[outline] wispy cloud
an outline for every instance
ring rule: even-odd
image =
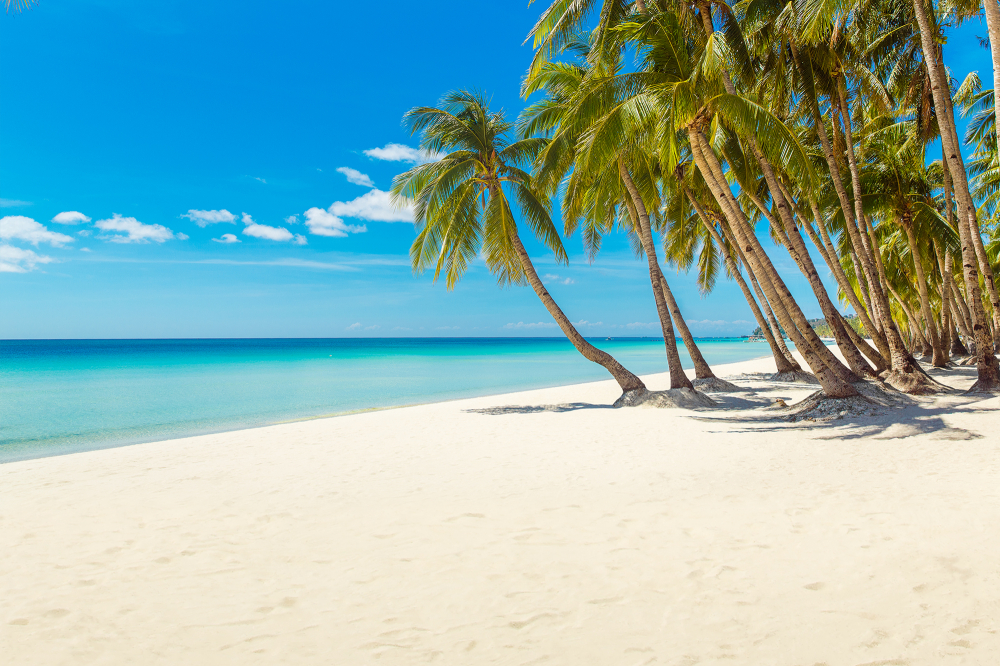
[[[352,331],[359,330],[363,327],[362,326],[360,322],[356,322],[351,325],[347,326],[345,330]]]
[[[239,243],[241,242],[234,234],[230,233],[226,233],[219,238],[214,238],[211,240],[218,243],[227,244]]]
[[[72,225],[90,222],[91,218],[78,211],[64,211],[66,212],[61,212],[54,216],[51,221],[56,223],[63,224]]]
[[[24,207],[33,205],[32,202],[22,200],[14,199],[0,198],[0,208],[17,207]]]
[[[267,184],[267,182],[264,178],[260,177],[252,177],[253,179],[258,181],[262,183],[263,184]]]
[[[0,244],[0,273],[24,273],[35,269],[38,264],[45,264],[55,261],[53,258],[35,253],[31,250],[20,248],[5,244]]]
[[[645,322],[633,322],[624,325],[625,328],[630,329],[642,329],[658,327],[660,325],[655,322],[643,323]]]
[[[245,225],[243,234],[253,237],[282,242],[292,241],[294,244],[303,245],[307,243],[306,238],[299,234],[293,234],[283,227],[275,227],[256,223],[248,213],[242,213],[242,220]]]
[[[516,323],[507,323],[502,327],[506,329],[531,329],[552,328],[556,327],[556,324],[552,322],[542,322],[532,323],[518,322]]]
[[[552,282],[568,285],[574,284],[575,282],[572,278],[566,277],[564,278],[556,274],[546,274],[542,276],[544,280],[548,280]]]
[[[23,216],[6,216],[0,219],[0,241],[21,240],[32,244],[36,246],[40,243],[47,243],[54,246],[61,246],[74,240],[73,238],[67,235],[50,231],[44,226],[31,218]]]
[[[335,170],[344,175],[349,182],[355,184],[367,187],[374,187],[374,183],[368,175],[349,167],[340,167]]]
[[[312,234],[330,237],[345,237],[350,233],[362,233],[367,231],[366,225],[348,225],[339,217],[329,211],[314,207],[305,212],[305,223]]]
[[[572,323],[574,326],[578,328],[595,327],[604,325],[603,322],[590,322],[586,320],[580,320],[582,321]]]
[[[398,162],[421,163],[435,161],[443,157],[443,153],[432,153],[411,147],[403,144],[393,143],[388,143],[384,147],[365,150],[362,152],[368,156],[378,160]]]
[[[223,209],[219,210],[202,210],[190,209],[186,214],[182,214],[181,217],[187,218],[199,226],[203,228],[211,224],[220,223],[234,223],[237,217],[227,210]]]
[[[100,237],[111,242],[118,243],[146,243],[151,242],[162,243],[168,240],[176,238],[182,241],[188,237],[183,234],[175,235],[173,231],[162,225],[156,224],[145,224],[132,217],[124,217],[115,213],[112,218],[96,221],[93,226],[103,231],[112,232]]]

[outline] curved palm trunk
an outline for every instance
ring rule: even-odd
[[[931,87],[945,154],[947,168],[950,173],[958,205],[958,225],[962,247],[963,273],[971,306],[976,348],[978,380],[969,391],[995,392],[1000,391],[1000,365],[994,353],[994,344],[985,327],[985,315],[979,285],[978,259],[975,250],[972,229],[975,225],[976,207],[970,191],[951,103],[950,92],[934,33],[923,0],[913,0],[915,15],[919,26],[924,59],[931,82]]]
[[[707,379],[716,377],[700,351],[687,325],[665,278],[661,273],[661,287],[669,310],[686,349],[690,356],[694,365],[696,379]]]
[[[861,303],[857,294],[850,283],[837,257],[836,251],[830,240],[816,204],[814,200],[811,204],[813,215],[822,236],[822,242],[818,237],[810,224],[804,224],[808,234],[834,275],[840,288],[859,317],[865,330],[871,337],[878,351],[872,349],[862,338],[861,344],[855,343],[868,359],[874,364],[876,371],[880,373],[889,368],[887,359],[890,353],[886,339],[876,327],[867,310]]]
[[[775,332],[772,332],[771,327],[758,305],[739,268],[730,253],[726,251],[726,245],[718,231],[708,219],[700,205],[689,190],[685,188],[685,194],[691,202],[704,227],[708,230],[722,253],[728,270],[740,287],[745,299],[750,307],[761,330],[771,349],[779,373],[801,371],[801,369],[788,352],[782,341],[782,345],[778,345],[775,335],[780,335],[777,322],[774,322]],[[758,298],[764,295],[758,293]]]
[[[845,397],[857,395],[857,391],[847,382],[840,378],[825,361],[822,352],[832,355],[812,329],[761,247],[731,192],[724,180],[719,180],[721,168],[707,140],[699,128],[689,128],[689,134],[692,151],[697,165],[717,202],[730,222],[730,226],[749,261],[751,267],[761,280],[763,289],[776,310],[776,314],[788,333],[796,336],[795,342],[828,397]]]
[[[931,348],[932,363],[934,367],[946,367],[947,361],[944,356],[935,320],[930,304],[926,277],[915,234],[911,220],[904,218],[901,222],[905,232],[916,274],[922,315],[927,331]]]
[[[925,393],[932,390],[933,381],[922,370],[904,343],[892,318],[881,265],[876,257],[878,253],[874,237],[868,233],[867,222],[862,212],[859,220],[857,214],[861,204],[853,205],[847,194],[826,128],[819,110],[819,104],[814,93],[808,93],[806,98],[841,208],[856,258],[860,258],[860,263],[868,285],[873,313],[880,322],[889,347],[890,370],[882,374],[883,380],[900,390],[913,393]],[[797,67],[804,76],[810,74],[800,63],[797,47],[794,42],[790,44],[792,55]],[[845,120],[845,124],[850,122],[849,115]]]
[[[785,243],[786,248],[800,270],[807,279],[826,319],[831,328],[835,339],[848,364],[853,376],[845,376],[846,380],[853,383],[861,377],[875,378],[876,374],[867,363],[854,343],[845,330],[838,312],[831,300],[800,235],[788,208],[783,199],[785,195],[781,191],[778,205],[779,213],[782,217],[782,225],[778,224],[764,207],[761,201],[757,205],[778,230]]]
[[[993,72],[994,88],[994,111],[996,122],[995,127],[1000,128],[1000,103],[997,103],[997,97],[1000,93],[1000,5],[994,0],[983,0],[983,5],[990,42]],[[991,267],[985,252],[977,224],[973,232],[975,241],[977,237],[976,252],[980,262],[993,306],[994,332],[994,345],[1000,345],[1000,303]],[[1000,152],[1000,134],[997,138],[998,152]]]
[[[585,358],[602,366],[614,377],[624,394],[646,390],[644,383],[635,375],[626,369],[609,354],[595,347],[586,341],[555,302],[540,279],[517,233],[512,233],[511,239],[529,283],[549,313],[566,336],[574,346]]]
[[[665,282],[659,265],[654,242],[652,236],[649,215],[641,196],[626,168],[623,161],[619,159],[619,172],[631,199],[630,215],[634,213],[636,226],[646,255],[651,284],[664,338],[670,378],[670,389],[685,388],[694,389],[693,385],[682,368],[671,319],[660,283]]]

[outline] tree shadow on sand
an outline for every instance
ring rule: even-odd
[[[472,413],[492,415],[525,414],[547,412],[568,412],[586,409],[614,409],[613,405],[605,405],[586,403],[562,403],[560,404],[526,405],[512,405],[462,410],[468,413]]]
[[[979,406],[995,396],[958,395],[950,398],[948,404],[932,406],[908,396],[898,396],[896,405],[877,415],[847,415],[824,419],[790,421],[785,408],[753,413],[722,415],[715,417],[692,417],[707,423],[741,424],[746,427],[727,429],[727,433],[753,432],[758,433],[800,431],[809,435],[808,439],[821,440],[845,440],[869,438],[877,440],[890,440],[931,433],[934,440],[963,441],[984,438],[981,433],[947,424],[943,417],[964,414],[987,414],[998,415],[1000,411],[995,405]]]

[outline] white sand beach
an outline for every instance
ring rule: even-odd
[[[718,374],[757,391],[725,397],[726,409],[699,412],[648,408],[606,409],[619,393],[611,381],[389,410],[0,465],[0,660],[5,664],[634,664],[899,665],[996,664],[1000,655],[1000,400],[951,395],[923,398],[879,418],[795,423],[766,420],[776,412],[737,408],[805,397],[812,387],[747,381],[738,374],[773,371],[773,359],[717,367]],[[970,386],[976,369],[960,368],[940,376],[956,387]],[[646,377],[649,388],[667,388],[666,375]]]

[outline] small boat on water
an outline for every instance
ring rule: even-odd
[[[766,340],[764,336],[759,334],[757,335],[751,335],[747,338],[746,342],[763,342]]]

